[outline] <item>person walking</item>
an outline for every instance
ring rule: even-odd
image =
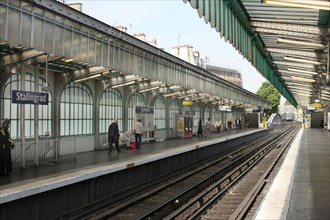
[[[11,149],[15,148],[14,147],[14,143],[10,136],[9,130],[10,120],[8,119],[4,119],[1,125],[0,132],[0,176],[9,175],[10,172],[12,172]]]
[[[110,125],[108,129],[108,136],[109,150],[108,154],[111,154],[112,150],[113,143],[114,144],[115,144],[116,149],[119,154],[121,151],[119,147],[119,139],[120,133],[119,135],[118,121],[116,117],[113,122]]]
[[[215,122],[215,126],[217,130],[218,138],[220,135],[220,134],[222,126],[222,123],[219,118],[218,121]]]
[[[201,136],[202,138],[203,134],[202,121],[200,118],[199,120],[197,133],[197,137]]]
[[[212,127],[211,118],[208,118],[208,119],[205,126],[205,135],[204,133],[205,140],[206,138],[211,132]]]
[[[143,125],[141,121],[141,119],[139,119],[135,122],[134,127],[135,135],[136,147],[137,149],[141,149],[142,147],[141,148],[142,139],[142,135],[144,131]]]

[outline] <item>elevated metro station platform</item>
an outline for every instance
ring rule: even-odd
[[[281,167],[279,172],[271,184],[270,189],[267,194],[255,217],[256,220],[263,220],[302,219],[308,220],[315,219],[315,220],[330,219],[330,132],[320,129],[301,129],[298,135],[295,139]]]
[[[54,184],[51,188],[58,187],[59,182],[73,182],[88,178],[91,178],[120,170],[130,168],[127,166],[137,166],[146,163],[186,152],[192,151],[197,148],[201,148],[245,136],[267,130],[263,128],[250,128],[239,131],[233,130],[229,133],[222,131],[219,138],[216,133],[211,133],[207,138],[201,137],[195,137],[184,139],[171,139],[160,142],[143,143],[142,149],[132,149],[121,147],[122,150],[120,154],[113,148],[111,156],[108,154],[108,150],[93,151],[77,154],[75,160],[73,157],[65,160],[61,160],[57,163],[41,164],[39,167],[29,168],[23,171],[17,171],[12,173],[8,176],[0,176],[0,204],[4,202],[8,201],[6,195],[30,188],[34,190],[37,185],[43,185],[46,183],[49,185]]]
[[[265,129],[247,129],[239,132],[233,131],[230,135],[223,131],[220,137],[213,133],[210,138],[198,137],[187,139],[175,139],[144,144],[142,149],[138,150],[122,149],[122,153],[117,153],[115,149],[110,156],[106,151],[95,151],[77,154],[76,160],[63,160],[55,164],[44,164],[37,168],[32,168],[19,172],[13,172],[10,176],[0,177],[0,218],[3,213],[2,205],[10,204],[20,200],[26,201],[30,197],[45,192],[57,189],[67,185],[75,184],[79,190],[79,184],[89,179],[99,179],[105,176],[119,171],[132,170],[128,168],[137,167],[155,161],[160,161],[165,158],[193,151],[198,148],[205,148],[213,145],[225,147],[227,141],[234,141],[251,134],[264,134]],[[330,167],[329,163],[330,149],[330,132],[319,129],[301,129],[294,141],[279,172],[274,180],[271,180],[270,190],[267,194],[254,218],[258,220],[271,219],[329,219],[330,189]],[[125,173],[115,177],[119,181],[118,176],[123,180],[129,178],[129,174]],[[83,194],[85,193],[71,187],[70,190]],[[111,187],[111,181],[102,186]],[[52,201],[50,197],[44,195],[47,200]],[[189,159],[182,156],[182,160]],[[141,171],[147,171],[141,167]]]

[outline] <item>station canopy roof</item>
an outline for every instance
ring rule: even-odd
[[[329,0],[320,1],[292,0],[240,0],[246,10],[250,18],[250,24],[254,31],[261,39],[264,45],[265,52],[269,55],[268,58],[278,72],[283,81],[283,85],[289,89],[299,105],[306,106],[319,100],[328,103],[330,99],[329,74],[329,51],[330,29],[330,4]]]
[[[233,0],[223,1],[201,0],[182,0],[197,9],[199,17],[204,17],[205,22],[209,24],[214,28],[259,70],[279,91],[285,98],[295,106],[306,106],[318,101],[329,103],[330,98],[329,57],[330,22],[330,0]]]

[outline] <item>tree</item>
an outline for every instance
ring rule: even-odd
[[[278,111],[278,107],[280,103],[280,99],[281,95],[280,94],[272,84],[268,82],[264,82],[257,92],[255,93],[265,99],[269,100],[272,104],[272,109],[268,109],[264,111],[268,117],[273,113],[277,113]]]
[[[289,101],[285,101],[284,104],[284,106],[292,106],[292,105]]]

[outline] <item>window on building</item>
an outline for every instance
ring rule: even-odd
[[[179,108],[180,110],[178,99],[175,99],[171,101],[169,108],[169,121],[170,127],[168,128],[172,129],[174,128],[173,119],[173,114],[175,113],[179,113]]]
[[[206,105],[204,109],[204,125],[209,117],[210,118],[211,118],[211,114],[210,113],[211,109],[210,109],[209,105]]]
[[[60,103],[60,132],[61,136],[72,135],[79,135],[92,134],[93,130],[93,106],[92,95],[90,90],[85,84],[81,83],[74,84],[76,83],[70,82],[65,88],[62,93]]]
[[[115,117],[116,118],[118,119],[118,124],[121,129],[123,126],[123,100],[121,95],[119,91],[118,90],[109,88],[103,93],[100,101],[99,118],[99,132],[102,133],[107,133],[108,131],[108,127]]]
[[[21,104],[12,104],[12,90],[21,90],[21,75],[17,74],[12,74],[9,78],[5,84],[4,89],[4,93],[1,97],[2,107],[2,111],[1,119],[8,118],[11,120],[10,127],[10,131],[12,139],[17,139],[21,138],[21,117],[20,112]],[[35,138],[35,108],[38,108],[38,122],[39,126],[38,131],[38,135],[44,135],[46,131],[51,135],[53,134],[52,127],[51,115],[52,105],[52,98],[50,93],[49,95],[49,101],[48,105],[44,105],[24,104],[24,115],[25,137],[30,138]],[[34,92],[34,85],[35,87],[34,76],[28,73],[25,76],[25,91],[30,92]],[[41,78],[39,78],[38,87],[37,92],[42,92],[42,88],[46,82]]]
[[[154,107],[154,124],[155,124],[157,129],[165,129],[166,127],[166,116],[165,101],[164,97],[160,96],[155,100]]]
[[[194,103],[193,108],[193,110],[195,113],[193,121],[193,125],[194,127],[198,127],[198,125],[200,117],[200,108],[198,104],[196,103]]]
[[[135,116],[134,110],[135,112],[135,106],[145,106],[145,101],[144,96],[140,93],[134,93],[131,97],[129,101],[128,108],[128,130],[131,130],[136,119],[134,119],[134,114]]]

